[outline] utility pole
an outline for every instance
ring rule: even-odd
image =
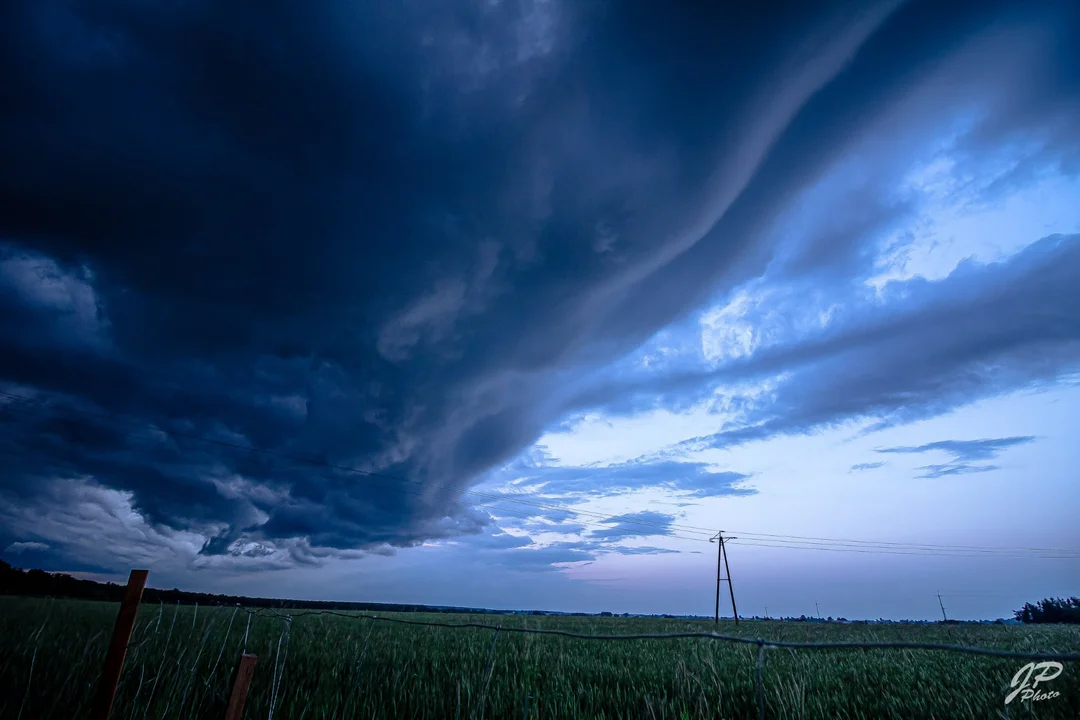
[[[765,607],[765,617],[767,620],[769,616],[768,613],[768,609],[766,604]]]
[[[720,530],[716,536],[710,538],[710,542],[718,542],[718,553],[717,576],[716,594],[715,603],[714,622],[718,625],[719,617],[719,604],[720,588],[721,582],[726,581],[729,586],[729,591],[733,609],[733,613],[736,626],[738,623],[738,617],[728,563],[725,542],[737,538],[731,537],[725,538]],[[721,572],[721,563],[727,575],[727,578],[722,577]]]
[[[820,611],[819,606],[817,601],[815,599],[815,605],[816,613],[819,620],[820,618]]]
[[[945,608],[943,607],[942,598],[940,591],[937,595],[943,616],[943,618],[947,623],[947,617],[945,612]]]

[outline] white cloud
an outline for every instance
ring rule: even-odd
[[[94,286],[94,274],[88,267],[66,268],[49,258],[36,254],[24,252],[0,240],[0,285],[6,285],[18,293],[26,304],[38,312],[54,314],[74,343],[87,343],[104,350],[108,342],[109,323]]]
[[[1020,161],[1015,156],[1003,163],[996,174],[976,182],[954,175],[958,168],[948,156],[939,156],[918,167],[919,180],[911,182],[911,192],[918,196],[922,210],[908,227],[894,234],[889,252],[880,258],[878,274],[866,281],[877,288],[892,280],[906,280],[917,276],[936,281],[947,276],[966,257],[985,263],[999,262],[1017,253],[1039,238],[1052,233],[1080,232],[1080,177],[1064,175],[1057,171],[1049,171],[1034,182],[1004,197],[988,201],[981,199],[985,189],[1010,170],[1011,164]]]

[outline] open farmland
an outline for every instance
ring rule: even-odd
[[[300,615],[290,621],[229,608],[142,606],[114,706],[113,718],[222,717],[233,667],[242,649],[259,656],[245,718],[471,718],[522,718],[757,718],[755,687],[757,647],[701,639],[593,641],[501,632],[494,644],[492,630],[420,627],[329,615]],[[1073,662],[1051,684],[1061,695],[1036,703],[1003,703],[1013,676],[1025,661],[963,655],[945,651],[772,649],[766,653],[763,682],[767,718],[1076,718],[1080,713],[1080,673]],[[118,606],[106,603],[0,598],[0,718],[82,718],[89,706]],[[746,622],[720,624],[722,634],[801,642],[898,641],[960,644],[1020,651],[1080,651],[1080,628],[1064,626],[908,626]],[[713,630],[713,623],[655,619],[408,614],[404,619],[554,629],[594,634],[661,633]],[[490,657],[490,680],[483,690]]]

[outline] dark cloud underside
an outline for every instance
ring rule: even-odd
[[[261,554],[263,545],[288,545],[296,557],[318,560],[322,552],[402,546],[482,531],[491,517],[461,501],[460,491],[532,442],[567,411],[589,405],[580,383],[716,292],[753,273],[770,254],[759,238],[772,219],[910,85],[996,22],[1018,19],[1064,29],[1076,13],[1069,4],[797,3],[706,8],[701,3],[446,3],[264,2],[255,14],[204,1],[157,4],[42,0],[3,4],[0,23],[0,390],[42,400],[35,406],[0,397],[0,449],[6,457],[0,499],[13,521],[63,524],[66,483],[98,483],[111,491],[100,507],[133,507],[176,548],[188,547],[188,532],[208,539],[202,555]],[[797,428],[897,402],[867,376],[853,394],[788,388],[763,426]],[[799,351],[822,359],[868,355],[861,332],[897,332],[897,347],[922,339],[906,314]],[[743,476],[668,466],[691,496],[724,494]],[[955,377],[946,359],[964,351],[942,340],[930,347],[932,371],[906,391],[930,393]],[[516,549],[539,564],[589,554],[579,548]],[[1075,323],[1055,314],[1051,330],[1030,330],[1031,341],[1074,337]],[[1051,290],[1076,263],[1064,244],[1052,259]],[[654,486],[660,481],[620,470],[620,487]],[[1047,98],[1076,79],[1061,75],[1039,87]],[[422,485],[346,472],[341,466],[406,478]],[[990,333],[991,350],[1009,351],[1004,338]],[[1009,328],[1023,320],[1003,303]],[[243,452],[230,446],[255,446],[277,454]],[[0,533],[0,545],[29,540]]]

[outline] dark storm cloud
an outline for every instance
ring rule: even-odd
[[[705,14],[700,4],[612,3],[263,3],[255,15],[206,2],[154,5],[45,1],[5,3],[0,16],[0,389],[48,401],[37,408],[5,406],[3,443],[14,455],[0,489],[10,520],[62,529],[73,518],[83,541],[119,507],[145,516],[148,528],[116,525],[115,543],[141,534],[191,562],[253,561],[268,547],[267,562],[316,562],[331,550],[401,546],[484,531],[491,518],[459,501],[459,492],[486,470],[510,458],[577,402],[576,383],[755,268],[768,254],[761,233],[804,184],[842,155],[848,139],[898,101],[896,96],[996,19],[1018,16],[1055,28],[1069,28],[1071,5],[1003,8],[986,4],[802,3],[766,10],[745,3]],[[806,388],[784,390],[792,419],[761,421],[794,430],[849,413]],[[861,352],[854,332],[817,348],[818,363]],[[195,436],[309,459],[314,465],[195,440]],[[848,402],[854,409],[874,404],[870,377]],[[418,486],[327,467],[346,466],[427,483]],[[78,494],[93,494],[104,515],[84,517]],[[732,480],[690,476],[699,495]],[[899,406],[895,391],[875,386],[885,405]],[[1041,86],[1049,98],[1067,78],[1052,78]],[[806,256],[792,270],[821,266]],[[918,331],[893,318],[912,341]]]
[[[900,446],[875,449],[879,453],[902,454],[921,454],[929,452],[941,452],[952,456],[952,461],[948,463],[923,466],[917,469],[924,471],[919,478],[936,478],[955,475],[987,472],[998,469],[998,465],[977,465],[973,462],[995,459],[1005,450],[1015,446],[1028,444],[1035,441],[1035,436],[1016,436],[1003,438],[987,438],[975,440],[950,440],[938,441],[916,446]]]

